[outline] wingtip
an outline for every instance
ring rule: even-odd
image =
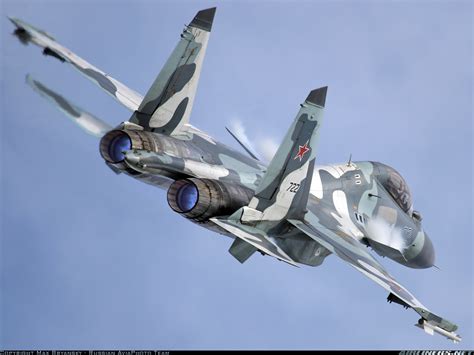
[[[15,25],[17,25],[17,21],[18,19],[12,16],[7,15],[6,17]]]
[[[19,18],[12,16],[6,15],[8,16],[6,16],[13,25],[19,29],[21,29],[25,27],[25,25],[29,25]]]
[[[25,83],[34,89],[36,89],[40,86],[43,85],[31,74],[29,73],[25,75]]]
[[[325,105],[326,98],[327,92],[328,87],[326,86],[311,91],[306,99],[306,101],[322,107],[326,106]]]
[[[216,6],[211,8],[201,10],[197,13],[193,19],[190,24],[190,26],[197,27],[204,30],[209,32],[211,31],[214,18],[216,10]]]

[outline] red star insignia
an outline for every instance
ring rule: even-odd
[[[310,149],[307,145],[308,145],[308,142],[306,142],[302,147],[300,144],[297,155],[293,158],[295,159],[299,158],[300,162],[304,156]]]

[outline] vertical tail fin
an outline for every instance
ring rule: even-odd
[[[288,218],[299,219],[305,214],[316,156],[316,149],[319,138],[319,128],[322,122],[327,90],[327,86],[311,91],[299,111],[293,123],[289,129],[283,141],[269,165],[268,169],[248,206],[254,217],[256,212],[251,210],[261,211],[261,220],[276,221]],[[245,211],[241,220],[245,221]]]
[[[131,117],[130,121],[143,126],[145,130],[154,131],[164,134],[171,135],[179,131],[183,124],[188,123],[196,91],[216,8],[215,7],[199,11],[189,25],[185,28],[177,45],[144,98],[138,109]]]

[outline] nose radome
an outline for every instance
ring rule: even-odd
[[[422,249],[419,254],[414,257],[410,262],[413,266],[411,267],[418,268],[429,268],[434,266],[435,260],[435,251],[432,242],[428,236],[425,231],[424,236],[424,243]]]

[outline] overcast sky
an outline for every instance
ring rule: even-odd
[[[473,279],[472,180],[473,8],[469,1],[376,1],[338,1],[186,2],[137,1],[2,1],[1,6],[1,244],[1,343],[3,348],[162,349],[274,349],[335,349],[473,348]],[[294,268],[269,257],[255,255],[241,266],[227,251],[232,240],[196,226],[175,213],[166,205],[166,192],[123,176],[116,176],[101,160],[96,139],[86,135],[23,82],[28,72],[81,107],[114,125],[129,118],[132,114],[67,65],[41,55],[38,47],[22,45],[11,35],[13,27],[5,15],[16,16],[52,34],[62,44],[137,91],[145,94],[175,45],[182,30],[198,10],[214,5],[218,7],[191,120],[192,124],[239,150],[223,127],[239,120],[257,151],[264,152],[279,143],[310,89],[329,85],[325,119],[318,150],[318,163],[344,162],[352,152],[353,160],[376,160],[393,166],[405,177],[412,190],[415,206],[424,216],[423,223],[436,248],[438,269],[413,270],[384,259],[386,268],[434,312],[458,324],[464,342],[456,346],[441,336],[430,336],[413,326],[418,318],[416,313],[386,302],[386,291],[332,255],[319,267]]]

